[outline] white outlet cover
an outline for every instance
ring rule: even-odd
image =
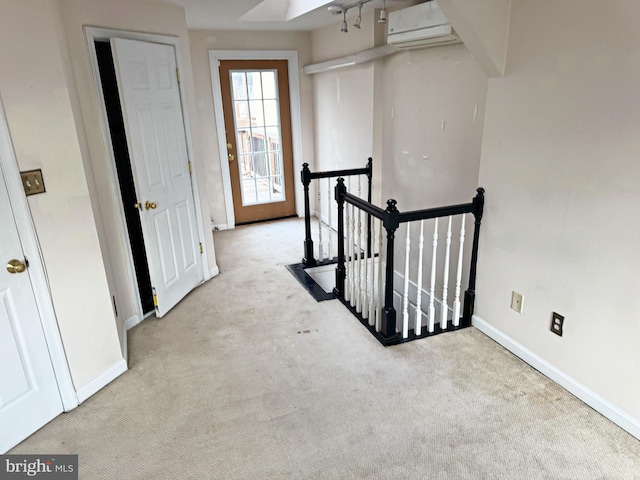
[[[524,296],[521,294],[515,291],[512,292],[511,308],[515,311],[521,314],[522,314],[523,310],[523,304]]]

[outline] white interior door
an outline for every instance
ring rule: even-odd
[[[156,315],[161,317],[204,279],[200,257],[201,253],[195,209],[178,81],[175,48],[169,45],[117,38],[112,38],[111,42],[137,195],[150,275],[156,303]]]
[[[29,275],[13,215],[3,173],[0,168],[0,224],[3,230],[0,239],[0,453],[4,453],[64,411]],[[11,260],[16,266],[8,268]],[[9,269],[16,271],[10,274]]]

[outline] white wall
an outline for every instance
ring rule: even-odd
[[[66,49],[57,3],[43,0],[3,1],[0,10],[0,91],[18,163],[21,170],[41,168],[47,191],[43,194],[27,197],[43,256],[60,331],[75,387],[81,389],[122,359],[95,219],[73,112],[72,96],[65,73]]]
[[[368,158],[373,155],[374,82],[374,63],[368,63],[330,72],[320,73],[313,76],[314,86],[316,157],[315,167],[319,170],[329,170],[351,168],[361,168],[365,166]]]
[[[216,225],[228,225],[222,183],[222,175],[214,109],[209,57],[209,50],[295,50],[298,54],[298,60],[300,67],[310,62],[310,37],[308,32],[255,32],[193,30],[189,33],[197,109],[197,127],[199,137],[202,141],[202,153],[206,174],[207,187],[210,193],[210,211],[211,217]],[[312,86],[310,80],[301,71],[299,76],[302,144],[302,158],[300,162],[313,163],[313,147]],[[298,169],[294,173],[296,182],[300,181]]]
[[[487,82],[487,76],[463,44],[450,46],[402,52],[389,57],[384,61],[383,140],[382,173],[382,199],[396,199],[401,212],[470,202],[475,195],[478,182]],[[444,274],[443,270],[447,229],[446,219],[441,219],[438,227],[440,243],[437,257],[436,298],[441,298],[444,285]],[[449,305],[454,296],[457,255],[461,218],[454,218],[452,225],[452,256],[448,280]],[[434,227],[434,221],[426,221],[424,225],[425,253],[423,264],[423,285],[428,289],[431,266],[430,246]],[[462,291],[466,290],[472,244],[472,216],[467,217]],[[409,280],[417,283],[419,223],[412,224],[412,242]],[[396,271],[404,272],[404,244],[406,233],[406,224],[398,229],[395,265]]]
[[[640,289],[638,270],[640,263],[638,208],[640,201],[640,137],[637,132],[640,107],[640,38],[638,34],[639,2],[628,0],[609,2],[589,0],[566,0],[559,2],[533,0],[514,0],[513,4],[505,78],[490,79],[479,181],[488,191],[480,248],[476,314],[620,409],[640,420],[640,320],[635,300]],[[566,316],[564,337],[560,338],[549,331],[552,310]],[[524,294],[524,312],[521,316],[509,309],[512,289]]]
[[[310,163],[311,171],[322,171],[365,167],[369,157],[373,157],[373,197],[376,204],[381,204],[382,140],[381,136],[382,84],[382,60],[341,68],[309,76],[313,82],[315,149],[314,163]],[[376,22],[376,11],[363,13],[360,31],[352,27],[353,18],[349,17],[349,34],[340,32],[341,22],[311,32],[313,64],[360,52],[371,48],[381,41],[385,27]],[[326,180],[322,180],[322,213],[326,215],[328,204]],[[316,182],[311,182],[312,210],[317,211]],[[366,181],[361,179],[362,198],[366,198]],[[355,179],[350,192],[357,194]],[[331,216],[334,224],[338,212]],[[336,206],[332,200],[334,212]]]
[[[457,45],[397,53],[385,60],[383,114],[383,198],[396,198],[400,211],[426,208],[471,201],[477,187],[487,83],[487,77],[463,45]]]

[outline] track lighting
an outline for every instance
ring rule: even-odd
[[[383,0],[383,7],[380,12],[380,15],[378,21],[379,24],[383,24],[386,23],[386,2],[387,1]]]
[[[348,26],[346,17],[348,10],[357,6],[358,8],[358,15],[353,26],[354,28],[361,29],[363,4],[364,5],[374,0],[359,0],[350,4],[337,3],[333,3],[326,8],[331,13],[335,15],[343,14],[343,20],[340,31],[343,33],[348,33]],[[383,7],[380,13],[378,23],[386,23],[386,0],[383,0]]]
[[[358,28],[356,29],[361,29],[361,26],[360,26],[362,18],[361,16],[362,8],[362,4],[361,2],[358,6],[359,10],[358,11],[358,16],[355,23],[354,23],[353,27]]]

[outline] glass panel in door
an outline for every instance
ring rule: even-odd
[[[242,203],[243,206],[285,201],[286,197],[283,166],[281,125],[278,92],[278,71],[274,70],[230,70],[235,134]]]

